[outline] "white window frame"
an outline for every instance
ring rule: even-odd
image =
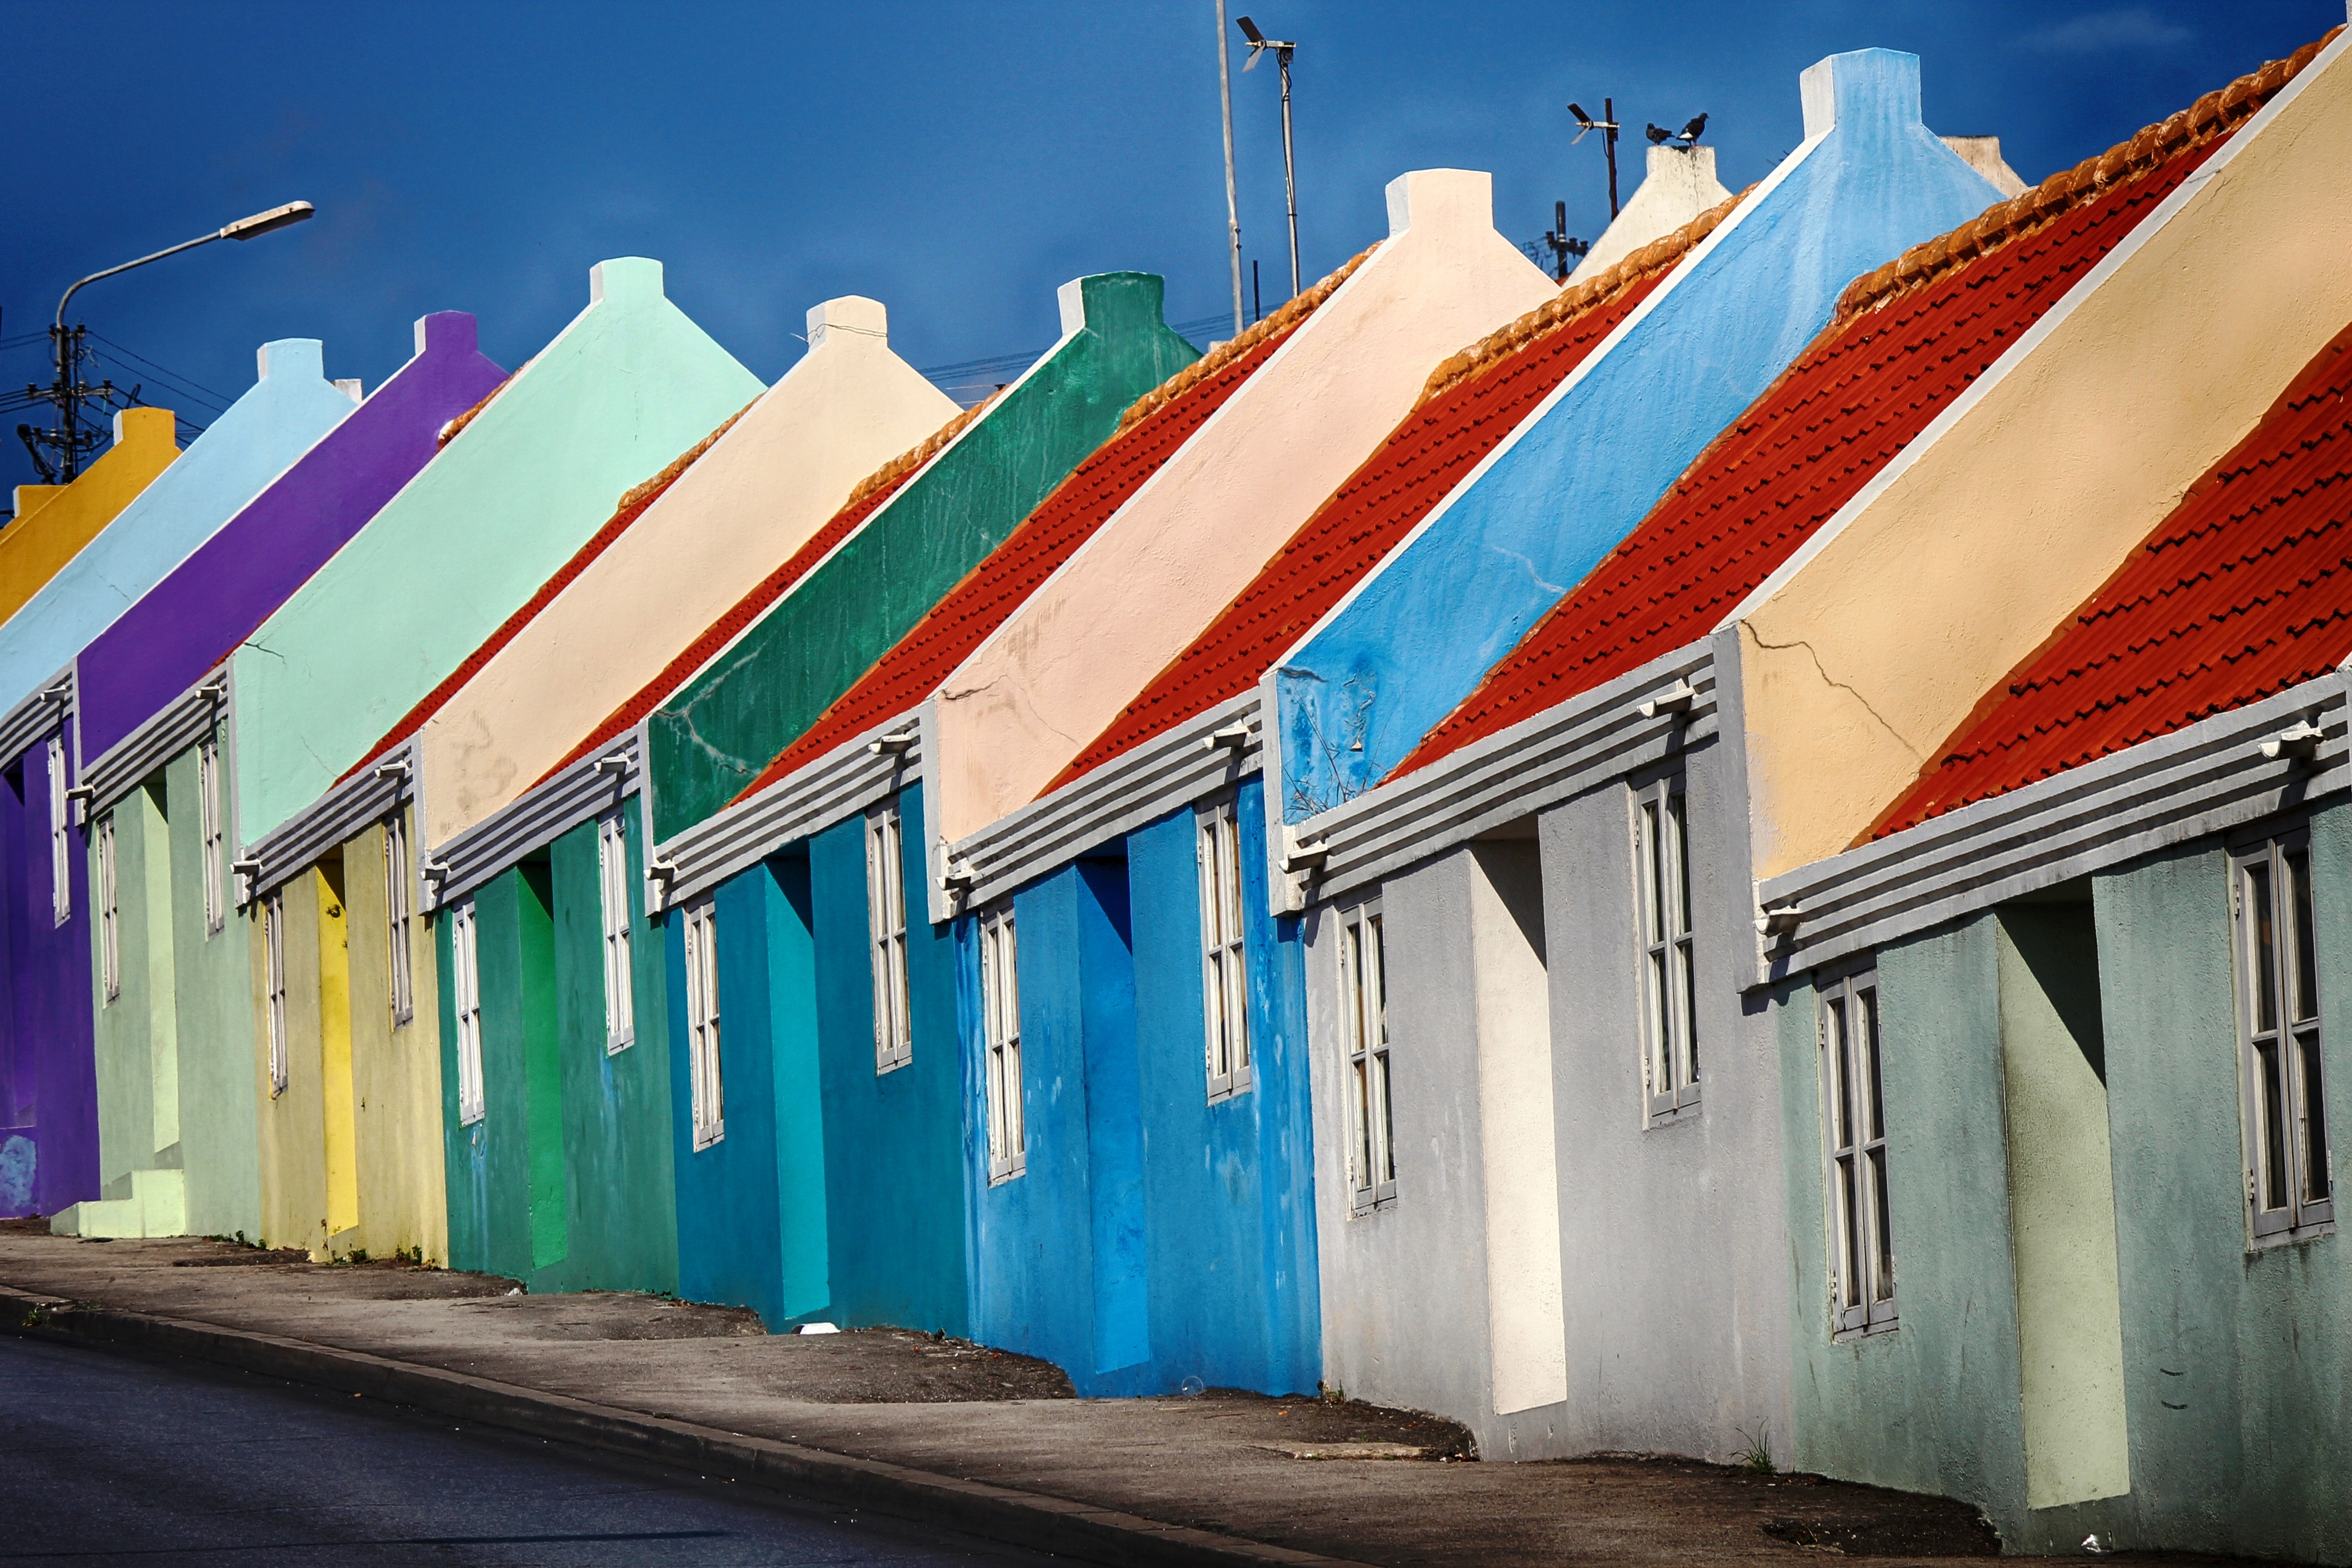
[[[896,797],[867,811],[865,835],[874,1032],[877,1076],[909,1064],[912,1058],[911,1024],[903,847],[903,817]]]
[[[273,1100],[285,1092],[289,1083],[289,1059],[284,891],[281,888],[271,892],[263,902],[263,914],[266,970],[266,1017],[268,1078]]]
[[[98,890],[100,972],[104,1004],[110,1005],[120,997],[121,986],[119,903],[115,813],[110,812],[98,823],[96,849]]]
[[[699,1152],[723,1141],[723,1085],[720,1047],[719,981],[717,961],[714,898],[707,896],[683,908],[683,941],[685,959],[693,1150]]]
[[[2303,1239],[2333,1227],[2332,1177],[2325,1113],[2325,1076],[2317,976],[2317,944],[2312,919],[2311,848],[2308,827],[2298,827],[2237,847],[2231,851],[2231,906],[2242,1116],[2246,1209],[2251,1243],[2256,1247]]]
[[[387,989],[392,1025],[395,1029],[412,1022],[414,1015],[414,988],[411,920],[412,868],[409,851],[407,825],[404,814],[395,810],[383,823],[387,959]]]
[[[1874,965],[1816,981],[1832,1328],[1833,1338],[1882,1331],[1896,1327],[1895,1277],[1892,1253],[1883,1066],[1883,1016]]]
[[[451,991],[456,1025],[459,1123],[466,1126],[483,1121],[486,1112],[478,957],[478,918],[474,900],[467,900],[453,910]]]
[[[1633,792],[1633,821],[1646,1118],[1653,1123],[1694,1112],[1700,1100],[1699,1064],[1695,1015],[1696,995],[1690,898],[1688,798],[1683,775],[1675,773]]]
[[[46,769],[51,854],[53,920],[56,925],[65,925],[71,914],[68,783],[63,738],[61,734],[49,737],[46,748]]]
[[[992,1185],[1021,1176],[1025,1171],[1026,1141],[1020,1016],[1017,940],[1013,911],[1009,906],[984,913],[980,919],[981,996],[983,1023],[983,1086],[988,1137],[989,1181]]]
[[[615,1055],[634,1043],[634,984],[632,951],[632,905],[625,815],[618,808],[599,819],[597,830],[606,1054]]]
[[[1247,1091],[1252,1082],[1250,1012],[1238,817],[1235,799],[1231,795],[1196,807],[1196,855],[1199,890],[1207,1098],[1212,1104]]]
[[[207,941],[226,929],[227,902],[225,881],[225,852],[220,781],[220,749],[217,732],[208,734],[199,742],[197,761],[203,897]]]
[[[1369,901],[1340,911],[1338,942],[1339,987],[1348,1115],[1347,1176],[1352,1214],[1362,1215],[1394,1205],[1398,1194],[1394,1154],[1391,1051],[1385,1011],[1385,932],[1381,905]]]

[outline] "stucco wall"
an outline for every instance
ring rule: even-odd
[[[1645,151],[1644,179],[1568,278],[1570,284],[1585,282],[1647,244],[1682,226],[1733,194],[1717,180],[1714,146],[1650,145]]]
[[[1409,410],[1437,362],[1547,300],[1557,287],[1493,228],[1491,178],[1483,173],[1439,169],[1405,174],[1388,185],[1390,236],[1096,533],[941,685],[938,706],[941,834],[952,843],[1028,801],[1223,608]],[[1092,634],[1108,625],[1122,628],[1116,639]]]
[[[421,731],[421,791],[431,816],[425,842],[436,846],[515,799],[627,696],[638,689],[836,512],[855,484],[896,456],[917,446],[955,415],[956,405],[890,351],[883,306],[852,295],[808,310],[809,352],[513,640],[481,668]]]
[[[252,634],[233,658],[239,844],[252,843],[313,802],[382,734],[536,590],[610,514],[621,495],[696,443],[761,392],[760,383],[664,297],[659,263],[630,257],[604,262],[592,271],[591,302],[349,542]]]
[[[268,917],[257,911],[251,951],[253,1038],[257,1051],[258,1163],[261,1200],[260,1244],[275,1247],[302,1247],[323,1260],[331,1244],[326,1131],[329,1101],[320,1001],[322,971],[330,966],[320,942],[341,942],[340,917],[331,925],[322,917],[329,907],[341,910],[320,868],[313,867],[283,885],[278,893],[284,936],[286,1088],[273,1094],[268,1075]]]
[[[13,615],[178,457],[173,413],[169,409],[140,407],[120,410],[114,416],[114,443],[68,486],[18,486],[17,514],[0,534],[0,621]]]
[[[1163,280],[1147,273],[1106,273],[1074,280],[1060,290],[1064,338],[874,512],[815,569],[647,719],[646,750],[654,840],[661,842],[724,805],[1020,523],[1085,457],[1111,435],[1125,408],[1199,355],[1161,321]]]
[[[1988,690],[2099,584],[2179,500],[2189,483],[2247,432],[2315,351],[2352,320],[2352,276],[2339,262],[2352,238],[2352,75],[2340,37],[2105,263],[2092,286],[2080,288],[1750,599],[1741,626],[1758,877],[1768,877],[1840,851],[1902,790]]]
[[[1831,57],[1803,73],[1806,141],[1686,257],[1599,349],[1272,671],[1267,708],[1277,719],[1285,820],[1296,821],[1352,797],[1388,773],[1601,555],[1636,524],[1696,456],[1765,388],[1827,322],[1838,295],[1853,278],[1979,213],[1998,194],[1920,123],[1918,58],[1874,48]]]
[[[203,852],[198,749],[191,745],[162,770],[171,806],[173,858],[170,915],[173,927],[173,991],[180,1058],[181,1142],[190,1235],[260,1235],[261,1216],[257,1157],[259,1105],[267,1099],[266,1059],[257,1057],[259,1018],[254,956],[259,946],[259,906],[227,910],[220,932],[209,931],[203,909]],[[223,887],[232,890],[235,879],[223,866]],[[224,767],[221,786],[225,795],[230,784]]]
[[[89,921],[96,1068],[100,1088],[98,1130],[106,1196],[128,1197],[131,1171],[179,1167],[178,1044],[169,986],[156,982],[167,978],[173,952],[168,916],[171,864],[161,781],[124,796],[113,810],[121,989],[110,1002],[105,997],[97,953],[99,921],[94,908]],[[90,861],[95,893],[99,832],[95,822],[89,836],[75,833],[74,851]],[[45,843],[40,879],[46,883],[47,865]]]
[[[350,1053],[355,1141],[357,1220],[350,1246],[374,1258],[414,1253],[435,1265],[447,1262],[448,1244],[438,1041],[437,964],[425,919],[412,916],[408,935],[413,1013],[408,1023],[394,1025],[391,1007],[383,827],[374,825],[343,845],[349,940],[348,966]]]
[[[14,1058],[15,1121],[5,1140],[11,1170],[18,1173],[28,1158],[34,1170],[11,1177],[13,1212],[53,1215],[77,1202],[100,1197],[102,1184],[99,1124],[99,1096],[93,1046],[92,938],[89,918],[89,858],[85,837],[77,830],[67,858],[71,916],[62,924],[54,919],[45,736],[8,763],[0,781],[0,827],[8,858],[5,897],[7,920],[6,1010]]]

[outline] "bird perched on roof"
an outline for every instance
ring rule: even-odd
[[[1707,113],[1702,112],[1688,121],[1679,133],[1679,138],[1687,144],[1695,143],[1703,133],[1708,118]]]
[[[1662,144],[1671,139],[1673,133],[1654,123],[1647,123],[1645,132],[1648,141],[1654,144]]]

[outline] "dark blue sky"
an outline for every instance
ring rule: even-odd
[[[0,8],[13,123],[0,235],[0,342],[38,331],[72,279],[295,197],[318,204],[314,222],[244,246],[218,244],[84,290],[73,311],[96,332],[226,398],[251,384],[254,346],[273,336],[322,337],[331,374],[377,383],[407,355],[412,318],[438,308],[476,311],[487,353],[511,367],[537,350],[584,303],[587,267],[604,256],[642,253],[667,263],[669,295],[764,380],[790,366],[808,304],[853,290],[887,302],[898,348],[920,367],[1043,346],[1055,333],[1054,287],[1077,273],[1128,267],[1166,274],[1173,321],[1228,309],[1212,0],[805,5],[33,5]],[[1316,278],[1383,232],[1382,183],[1410,166],[1454,165],[1494,172],[1499,226],[1515,240],[1538,237],[1565,196],[1573,233],[1594,235],[1607,217],[1600,151],[1570,146],[1565,100],[1616,96],[1622,121],[1679,123],[1704,109],[1727,185],[1759,179],[1801,137],[1796,73],[1823,54],[1876,44],[1922,55],[1927,120],[1944,133],[1994,133],[2029,182],[2093,153],[2344,19],[2329,0],[1866,4],[1391,4],[1378,0],[1231,0],[1273,34],[1298,38],[1295,100],[1305,273]],[[1287,290],[1274,69],[1238,73],[1234,79],[1244,250],[1262,261],[1268,309]],[[43,342],[0,351],[0,385],[47,379]],[[118,358],[104,371],[168,403],[153,372]],[[9,416],[0,484],[31,478]],[[1638,142],[1622,149],[1628,192],[1639,173]]]

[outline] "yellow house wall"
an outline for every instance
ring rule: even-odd
[[[356,1226],[358,1215],[350,1006],[348,918],[342,894],[342,862],[339,859],[322,867],[312,882],[316,912],[319,973],[318,1012],[321,1065],[320,1089],[328,1242],[331,1249],[341,1250],[351,1245],[345,1234]]]
[[[413,1253],[430,1264],[446,1265],[448,1251],[434,947],[422,915],[410,919],[408,940],[414,1006],[411,1021],[394,1027],[391,1016],[383,830],[373,826],[343,845],[344,889],[348,916],[348,1032],[355,1145],[357,1218],[348,1247],[374,1258]]]
[[[278,889],[286,976],[287,1086],[273,1095],[268,1068],[268,914],[253,948],[262,1246],[302,1248],[321,1259],[328,1256],[330,1237],[321,1038],[320,1024],[320,874],[314,867]]]
[[[13,615],[177,458],[173,414],[164,409],[131,408],[116,415],[116,443],[68,487],[19,487],[17,519],[0,531],[0,620]]]
[[[1986,692],[2103,582],[2211,463],[2251,430],[2294,373],[2352,317],[2352,68],[2343,62],[2350,33],[2336,40],[2189,184],[2182,205],[2102,280],[2094,278],[2044,337],[1931,427],[1905,464],[1864,494],[1743,606],[1739,634],[1758,877],[1769,877],[1843,850],[1918,773]]]

